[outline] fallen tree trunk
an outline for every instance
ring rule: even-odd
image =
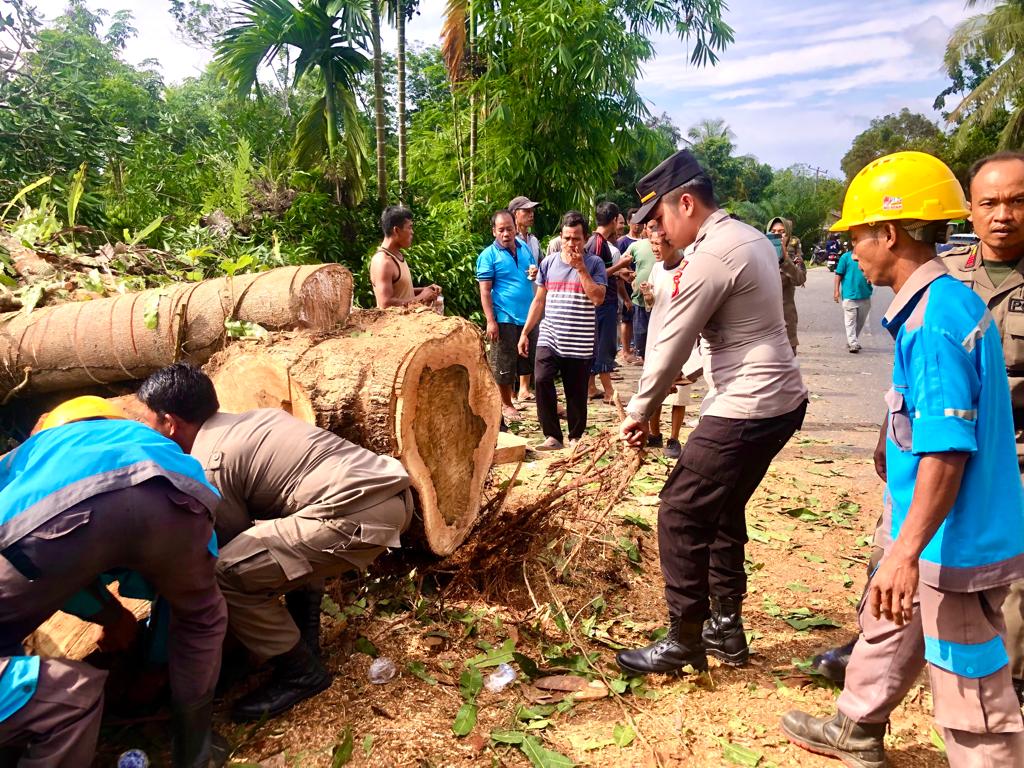
[[[141,379],[160,368],[180,359],[202,364],[227,341],[225,321],[236,320],[256,324],[268,330],[303,329],[328,330],[343,323],[351,307],[352,275],[341,265],[308,265],[153,289],[134,294],[40,308],[29,314],[13,313],[0,316],[0,398],[18,387],[18,394],[72,389],[98,384]]]
[[[345,329],[329,336],[287,335],[270,343],[256,342],[235,344],[215,356],[207,366],[224,410],[236,412],[263,407],[279,408],[369,449],[398,458],[410,474],[427,546],[438,556],[453,552],[467,535],[478,514],[484,482],[490,467],[500,423],[500,399],[485,358],[481,334],[475,326],[460,318],[439,316],[428,310],[354,312]]]

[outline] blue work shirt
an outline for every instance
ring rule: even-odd
[[[846,250],[840,258],[835,269],[835,274],[841,278],[841,298],[845,300],[862,300],[870,298],[873,290],[871,285],[866,279],[859,265],[852,257],[852,252]]]
[[[29,701],[36,691],[40,667],[40,657],[17,656],[8,658],[2,672],[0,672],[0,722],[4,721],[22,708]]]
[[[528,280],[527,273],[528,267],[538,265],[529,247],[517,238],[515,242],[515,254],[500,246],[496,241],[482,251],[478,257],[476,265],[476,277],[478,281],[492,281],[491,293],[496,321],[500,323],[507,323],[524,326],[534,297],[534,283]]]
[[[885,527],[890,541],[895,541],[913,500],[920,461],[923,455],[948,452],[969,453],[961,485],[950,512],[920,556],[920,579],[936,589],[958,592],[972,592],[1007,585],[1024,577],[1024,500],[1016,456],[1013,417],[999,332],[983,301],[969,288],[950,276],[939,258],[920,266],[898,293],[882,322],[895,339],[892,386],[885,398],[889,407],[886,448],[887,490]]]

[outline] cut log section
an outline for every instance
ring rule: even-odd
[[[160,368],[181,359],[201,365],[226,344],[225,320],[237,320],[256,324],[270,331],[301,329],[328,330],[343,324],[351,307],[352,275],[341,265],[308,265],[187,284],[177,284],[134,294],[40,308],[29,314],[13,313],[0,316],[0,398],[17,386],[19,394],[73,389],[98,384],[142,379]]]
[[[83,660],[98,649],[98,643],[103,631],[99,625],[87,622],[72,615],[58,611],[53,615],[25,640],[24,645],[26,653],[49,658],[65,658],[73,660]],[[116,583],[108,585],[109,591],[138,619],[144,619],[149,615],[151,606],[150,601],[119,597]]]
[[[453,552],[467,535],[478,514],[484,481],[490,468],[500,423],[500,399],[484,355],[482,336],[475,326],[460,318],[439,316],[428,310],[355,312],[344,330],[326,337],[292,334],[272,341],[235,344],[215,356],[207,366],[224,410],[235,412],[264,407],[281,408],[310,423],[325,428],[373,451],[398,457],[411,477],[427,547],[438,556]]]

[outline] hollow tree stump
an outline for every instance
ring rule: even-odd
[[[434,554],[449,555],[466,537],[478,514],[484,481],[490,467],[500,425],[500,399],[484,355],[482,336],[476,327],[462,318],[442,317],[427,310],[354,312],[344,330],[327,335],[281,334],[271,342],[236,343],[214,356],[207,366],[224,410],[235,412],[264,407],[280,408],[371,450],[398,458],[410,474],[426,544]]]

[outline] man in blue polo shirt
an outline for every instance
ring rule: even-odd
[[[852,251],[847,250],[840,258],[835,270],[834,291],[834,300],[842,305],[849,353],[858,353],[861,349],[859,337],[870,311],[870,299],[873,290],[853,256]]]
[[[482,308],[487,323],[486,334],[490,342],[489,361],[501,395],[504,419],[517,422],[522,418],[512,401],[517,374],[520,386],[519,401],[531,400],[530,377],[533,370],[536,340],[531,341],[529,357],[521,358],[518,353],[517,345],[534,296],[534,281],[537,271],[537,263],[528,245],[516,237],[516,224],[512,213],[503,209],[494,213],[491,220],[494,242],[482,251],[477,259],[476,274],[479,284]]]
[[[967,215],[963,192],[951,171],[938,159],[920,152],[900,152],[870,163],[850,184],[836,231],[849,231],[855,256],[871,283],[891,286],[897,294],[882,323],[895,339],[892,386],[888,393],[885,513],[880,531],[885,554],[870,580],[860,611],[860,635],[852,653],[836,717],[825,721],[795,710],[783,717],[782,730],[791,741],[813,752],[834,756],[853,766],[885,766],[883,739],[889,717],[927,664],[934,703],[934,718],[941,729],[950,766],[1017,766],[1024,751],[1024,721],[1012,687],[1001,606],[1010,584],[1024,576],[1024,502],[1016,464],[1013,420],[1000,336],[983,301],[951,275],[935,256],[934,244],[945,231],[947,220]]]

